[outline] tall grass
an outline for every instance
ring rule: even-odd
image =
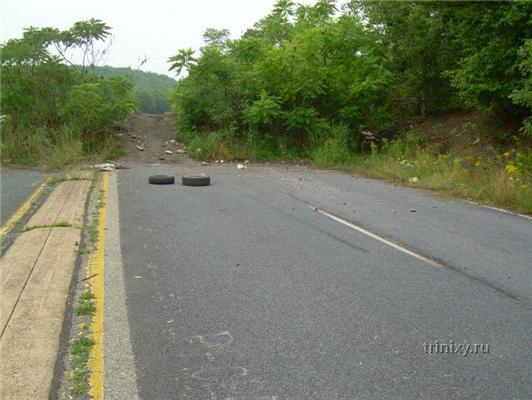
[[[442,154],[436,146],[431,146],[421,142],[418,135],[411,133],[402,138],[383,144],[381,149],[373,148],[369,154],[354,154],[347,151],[345,144],[345,130],[335,130],[329,138],[311,152],[312,161],[316,165],[326,167],[339,167],[371,177],[390,180],[405,185],[431,189],[458,197],[510,208],[532,214],[532,150],[515,154],[515,159],[510,158],[497,160],[484,159],[480,156],[470,156],[471,160],[465,160],[451,154]]]
[[[264,135],[254,132],[250,132],[244,136],[238,136],[230,129],[211,132],[199,132],[193,131],[179,132],[178,139],[185,143],[187,147],[187,152],[194,158],[202,160],[244,160],[246,159],[258,161],[277,160],[294,160],[303,158],[307,155],[303,149],[288,140],[269,135]]]
[[[55,128],[42,128],[14,131],[8,126],[3,125],[0,132],[0,155],[2,163],[23,166],[36,166],[54,170],[70,165],[75,165],[87,160],[102,161],[108,159],[115,159],[123,154],[123,149],[112,136],[108,136],[95,148],[88,155],[83,149],[82,138],[76,129],[65,124]]]

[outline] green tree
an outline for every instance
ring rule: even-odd
[[[186,49],[180,49],[176,55],[170,57],[168,60],[171,64],[169,71],[175,71],[177,77],[185,70],[189,70],[196,60],[193,56],[195,52],[190,48]]]

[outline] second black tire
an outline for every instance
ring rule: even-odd
[[[184,175],[182,178],[182,184],[186,186],[208,186],[210,183],[210,177],[204,174],[187,174],[189,175]]]

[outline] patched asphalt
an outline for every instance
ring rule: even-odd
[[[117,172],[121,246],[127,313],[139,395],[148,399],[526,399],[530,396],[532,360],[529,350],[531,311],[532,222],[528,219],[430,195],[424,192],[334,172],[295,167],[252,165],[241,171],[234,165],[198,167],[168,166],[140,166]],[[437,268],[405,254],[319,214],[310,207],[316,206],[443,264]],[[148,184],[148,175],[166,173],[180,175],[193,172],[207,172],[213,179],[210,187],[158,186]],[[426,344],[488,344],[489,353],[467,354],[426,354]]]

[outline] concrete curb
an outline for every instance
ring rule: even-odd
[[[90,181],[62,181],[52,192],[50,196],[29,221],[29,225],[49,225],[20,234],[4,256],[0,260],[0,280],[2,333],[0,338],[0,399],[48,399],[52,383],[67,299],[81,236],[80,229],[69,227],[53,227],[59,220],[74,225],[83,220]]]

